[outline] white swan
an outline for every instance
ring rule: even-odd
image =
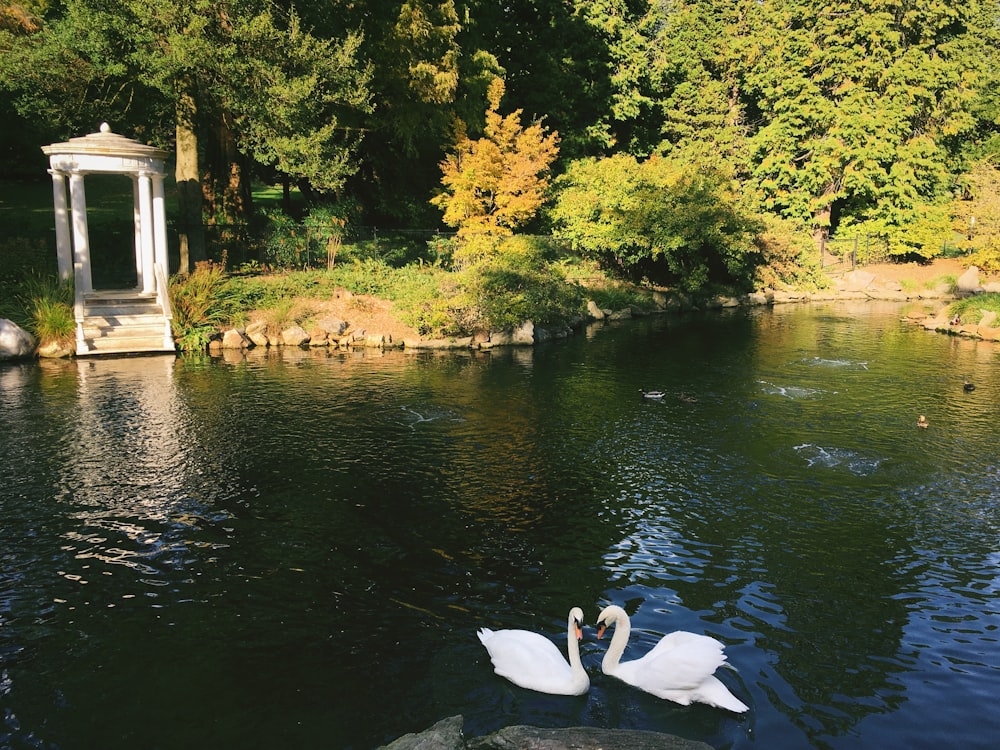
[[[678,631],[664,636],[653,649],[639,659],[619,663],[630,635],[630,619],[620,606],[612,605],[602,609],[598,619],[598,639],[608,627],[615,624],[614,636],[602,662],[602,672],[659,697],[684,705],[699,702],[739,713],[747,711],[748,707],[734,696],[713,674],[726,660],[722,643],[711,637],[683,631]]]
[[[590,681],[581,661],[578,640],[582,638],[581,624],[583,619],[583,612],[578,606],[569,611],[567,626],[568,650],[569,660],[568,664],[554,643],[541,634],[525,630],[509,629],[494,631],[484,627],[478,631],[478,637],[489,653],[495,673],[524,688],[546,693],[562,695],[580,695],[589,691]]]

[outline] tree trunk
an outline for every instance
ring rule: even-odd
[[[829,235],[830,221],[832,206],[830,203],[814,212],[813,217],[813,230],[812,235],[816,248],[822,248]]]
[[[247,171],[243,165],[243,158],[236,146],[228,115],[222,114],[213,124],[211,142],[206,150],[206,173],[204,183],[204,196],[211,220],[229,224],[237,224],[246,221],[252,212],[252,194],[250,182],[246,178]]]
[[[197,108],[192,85],[187,81],[181,83],[176,112],[176,159],[175,178],[177,187],[179,211],[178,228],[180,258],[179,273],[190,273],[193,264],[207,259],[202,218],[202,198],[198,165],[198,140],[194,125]]]
[[[840,188],[840,179],[830,181],[816,202],[817,207],[813,210],[812,233],[814,243],[819,250],[824,246],[826,240],[829,236],[833,211],[833,206]]]

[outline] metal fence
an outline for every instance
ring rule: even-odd
[[[839,266],[844,270],[853,270],[857,267],[867,265],[886,262],[892,257],[887,239],[870,235],[858,235],[851,238],[822,238],[820,245],[821,267],[828,270],[836,270]]]

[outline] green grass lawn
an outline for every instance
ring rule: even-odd
[[[0,181],[0,237],[31,236],[39,236],[53,230],[54,224],[52,183],[46,174],[44,179],[28,182],[20,181],[14,182]]]

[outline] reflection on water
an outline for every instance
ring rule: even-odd
[[[552,346],[485,353],[258,351],[222,359],[159,357],[0,366],[0,707],[0,747],[275,746],[370,748],[454,714],[463,714],[469,737],[515,723],[655,729],[731,748],[987,747],[1000,730],[992,705],[1000,683],[995,657],[1000,626],[996,541],[1000,527],[1000,465],[995,457],[996,349],[900,325],[900,306],[820,306],[653,319],[598,326]],[[667,703],[603,677],[593,619],[608,602],[626,606],[635,628],[625,658],[638,657],[673,629],[706,633],[724,641],[733,668],[717,675],[752,709],[747,715]],[[565,612],[578,604],[589,619],[581,652],[593,686],[587,697],[567,698],[524,692],[494,675],[474,632],[479,626],[534,628],[565,648]],[[639,388],[664,390],[662,401],[637,398]],[[960,387],[966,375],[978,385],[971,395]],[[929,415],[930,429],[915,429],[920,413]]]

